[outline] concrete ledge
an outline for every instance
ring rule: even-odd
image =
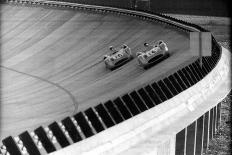
[[[211,93],[207,93],[207,97],[203,97],[203,101],[199,102],[194,102],[196,103],[194,111],[189,110],[188,112],[181,116],[171,124],[163,128],[162,131],[154,133],[154,135],[153,135],[144,141],[142,141],[136,145],[120,153],[120,154],[135,155],[139,154],[142,155],[152,154],[169,155],[175,155],[175,151],[173,151],[175,148],[175,140],[176,134],[188,126],[195,121],[201,116],[205,114],[207,112],[214,107],[226,97],[231,90],[231,73],[230,73],[228,61],[231,55],[230,54],[224,47],[223,49],[222,58],[219,63],[216,67],[215,70],[212,71],[211,78],[214,78],[217,71],[222,71],[221,68],[227,68],[224,72],[223,78],[222,78],[216,82],[213,88],[210,92]],[[162,152],[164,148],[166,152]],[[204,82],[204,78],[203,80],[200,82]],[[177,117],[179,116],[174,116]]]
[[[126,121],[116,126],[102,132],[93,137],[72,145],[66,148],[53,153],[52,154],[60,155],[83,154],[119,154],[117,153],[126,154],[174,154],[174,143],[175,135],[202,115],[220,102],[230,91],[229,63],[230,54],[224,47],[221,58],[216,67],[203,79],[195,85],[193,86],[169,100]],[[147,143],[152,143],[151,148],[143,145]],[[142,152],[139,151],[145,147],[146,151]],[[190,95],[191,91],[196,93]],[[150,138],[154,136],[154,140]]]

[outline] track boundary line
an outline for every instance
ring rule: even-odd
[[[61,90],[67,94],[71,100],[73,104],[74,108],[73,114],[75,114],[77,112],[78,108],[78,103],[74,95],[67,89],[63,87],[57,83],[50,81],[35,75],[30,74],[20,71],[16,70],[12,68],[1,65],[0,66],[1,67],[8,70],[19,73],[20,74],[22,74],[36,79],[44,82],[54,86]]]

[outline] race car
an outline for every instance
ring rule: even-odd
[[[133,59],[132,52],[131,54],[131,49],[125,44],[123,44],[120,48],[119,50],[115,48],[112,46],[109,47],[109,50],[112,52],[108,55],[104,55],[103,60],[104,58],[104,62],[106,66],[106,68],[107,68],[111,70],[113,70],[123,65],[129,61]]]
[[[146,50],[142,52],[137,52],[136,55],[140,66],[146,69],[158,63],[166,58],[170,55],[168,51],[168,48],[165,42],[161,40],[158,41],[151,45],[147,43],[144,43]]]

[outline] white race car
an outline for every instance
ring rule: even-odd
[[[160,40],[154,43],[155,44],[149,45],[148,43],[144,43],[144,45],[146,48],[146,50],[142,52],[137,52],[136,55],[138,59],[139,65],[146,69],[151,66],[158,63],[168,57],[169,57],[168,47],[167,47],[166,43],[163,42],[165,41]]]
[[[112,70],[123,65],[129,61],[133,59],[132,52],[131,54],[131,50],[125,43],[124,46],[123,44],[119,50],[118,50],[111,46],[109,48],[111,52],[109,55],[104,55],[103,59],[104,59],[105,64],[108,69]]]

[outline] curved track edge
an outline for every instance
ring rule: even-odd
[[[127,121],[96,135],[96,136],[76,144],[74,144],[66,148],[53,153],[55,155],[65,155],[78,153],[79,154],[132,154],[158,154],[167,155],[176,154],[176,135],[183,130],[187,129],[192,123],[196,123],[199,118],[215,108],[218,109],[222,101],[230,91],[229,62],[230,53],[223,47],[223,54],[217,66],[202,80],[197,84],[193,86],[169,100],[166,101],[152,109],[146,111],[139,115],[134,117]],[[145,152],[141,152],[142,149]]]
[[[216,51],[212,51],[213,58],[204,60],[209,65],[204,67],[207,72],[204,77],[204,78],[184,91],[175,96],[171,99],[167,100],[161,104],[154,107],[136,116],[85,140],[72,145],[51,154],[63,154],[61,155],[70,154],[114,154],[123,153],[133,154],[133,149],[128,150],[129,148],[150,137],[158,134],[157,139],[154,143],[156,147],[147,152],[158,154],[163,149],[167,150],[164,154],[175,154],[175,146],[176,136],[180,130],[181,130],[198,118],[207,111],[215,107],[215,105],[217,110],[217,105],[223,97],[228,94],[230,88],[221,86],[226,82],[228,82],[229,78],[227,78],[229,70],[229,54],[225,48],[221,49],[221,48],[212,36],[213,43],[216,47]],[[102,11],[127,14],[131,16],[135,16],[149,20],[156,20],[170,24],[178,28],[180,28],[186,31],[206,31],[199,26],[181,21],[173,18],[162,15],[155,15],[151,12],[147,13],[130,10],[119,9],[115,8],[95,6],[61,2],[49,1],[25,1],[16,1],[22,3],[42,3],[45,5],[57,6],[76,7],[79,9],[88,9],[96,11]],[[213,103],[206,104],[210,97],[217,90],[221,90],[223,93],[218,95]],[[178,127],[176,121],[184,121]],[[224,88],[223,92],[220,87]]]

